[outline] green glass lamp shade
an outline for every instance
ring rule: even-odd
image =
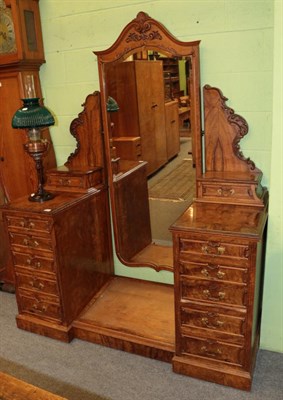
[[[16,111],[12,119],[12,127],[16,129],[27,129],[27,141],[24,145],[25,151],[33,158],[35,162],[38,181],[38,187],[36,193],[32,193],[29,197],[29,200],[33,202],[42,202],[53,199],[54,195],[48,192],[44,189],[44,183],[45,179],[44,174],[44,168],[42,159],[47,152],[49,147],[49,142],[43,138],[41,128],[42,128],[54,125],[55,121],[50,111],[39,103],[39,98],[28,98],[22,99],[23,103],[23,107]]]
[[[116,101],[116,100],[109,96],[107,100],[106,109],[107,107],[107,112],[115,112],[119,110],[119,107],[117,102]]]
[[[28,98],[26,99],[22,99],[23,103],[23,107],[17,110],[14,115],[12,119],[12,127],[18,129],[26,129],[38,127],[38,128],[43,127],[54,125],[55,122],[53,117],[49,110],[45,107],[39,104],[39,98]]]

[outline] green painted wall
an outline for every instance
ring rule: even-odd
[[[282,79],[283,73],[282,63],[283,59],[283,32],[282,28],[283,18],[283,4],[281,0],[276,0],[274,10],[274,64],[273,87],[273,114],[272,119],[273,125],[272,132],[272,136],[270,176],[270,201],[267,252],[264,294],[263,315],[261,337],[261,347],[276,351],[283,351],[283,253],[282,249],[283,245],[283,231],[282,208],[283,203],[282,180],[283,165],[282,161],[283,147],[283,121],[282,117],[283,103],[282,99],[283,93],[283,83]]]
[[[283,351],[282,336],[282,194],[278,188],[278,182],[282,182],[282,122],[280,118],[282,107],[277,89],[282,82],[279,77],[282,73],[282,56],[279,37],[282,23],[282,0],[177,0],[173,1],[159,0],[88,0],[81,1],[67,0],[41,0],[40,5],[46,60],[46,64],[42,66],[40,75],[45,103],[56,115],[56,126],[51,128],[51,132],[59,165],[63,164],[70,153],[74,150],[75,142],[69,132],[70,123],[82,109],[81,105],[88,94],[99,89],[97,63],[93,51],[106,49],[114,42],[124,26],[137,15],[138,11],[144,11],[161,22],[179,39],[184,41],[201,40],[201,83],[219,87],[230,100],[227,104],[248,121],[250,127],[249,136],[243,139],[241,145],[245,156],[249,156],[264,173],[264,184],[270,188],[271,196],[263,318],[261,347],[277,351]],[[148,268],[127,268],[115,260],[116,274],[166,282],[172,282],[172,274],[162,271],[158,273]],[[281,170],[278,168],[281,161]]]

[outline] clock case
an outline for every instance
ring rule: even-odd
[[[11,127],[12,116],[22,105],[22,98],[30,97],[27,82],[33,81],[33,97],[42,97],[39,73],[41,65],[45,62],[38,0],[4,0],[6,7],[10,7],[14,26],[17,52],[0,54],[0,205],[11,202],[17,198],[30,194],[35,190],[37,183],[37,177],[34,162],[30,156],[24,152],[23,145],[26,140],[25,131],[17,131]],[[0,289],[13,292],[15,281],[11,258],[8,248],[8,240],[3,228],[2,216],[0,211]],[[48,153],[43,159],[45,171],[56,166],[55,154],[50,135],[49,130],[45,129],[42,136],[50,142]]]
[[[15,31],[16,51],[12,53],[0,53],[0,66],[26,63],[34,64],[35,63],[40,65],[45,62],[44,55],[42,35],[40,17],[38,0],[4,0],[6,7],[10,8]]]

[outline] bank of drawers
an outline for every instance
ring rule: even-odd
[[[56,262],[54,256],[55,240],[52,234],[53,221],[51,217],[41,218],[29,214],[19,217],[12,214],[5,217],[8,228],[10,244],[12,251],[15,269],[18,301],[20,313],[25,313],[34,315],[47,320],[54,320],[58,323],[62,318],[62,311],[59,299],[59,291],[56,273]]]
[[[177,328],[177,335],[179,335],[179,349],[182,354],[216,360],[230,364],[242,366],[245,359],[245,341],[247,312],[250,257],[251,250],[245,242],[208,240],[204,237],[195,239],[185,238],[179,238],[178,272],[179,292],[179,318],[180,324]]]

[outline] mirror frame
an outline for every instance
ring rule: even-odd
[[[107,91],[105,79],[105,65],[109,63],[115,63],[123,61],[135,53],[147,51],[157,51],[169,57],[191,57],[191,63],[190,90],[193,94],[191,100],[191,112],[192,150],[194,157],[194,164],[196,171],[196,182],[202,171],[201,119],[200,96],[200,74],[199,47],[200,41],[184,42],[178,40],[160,23],[152,18],[147,14],[143,12],[139,12],[136,18],[126,25],[117,39],[112,46],[105,50],[101,51],[93,51],[97,57],[101,95],[102,113],[104,132],[106,164],[108,177],[115,245],[116,254],[118,258],[124,265],[129,266],[151,267],[157,271],[169,268],[163,268],[150,260],[142,265],[123,259],[120,253],[118,237],[118,225],[115,207],[113,176],[111,164],[110,141],[110,130],[108,114],[106,109],[107,95]],[[198,189],[196,183],[196,194]]]

